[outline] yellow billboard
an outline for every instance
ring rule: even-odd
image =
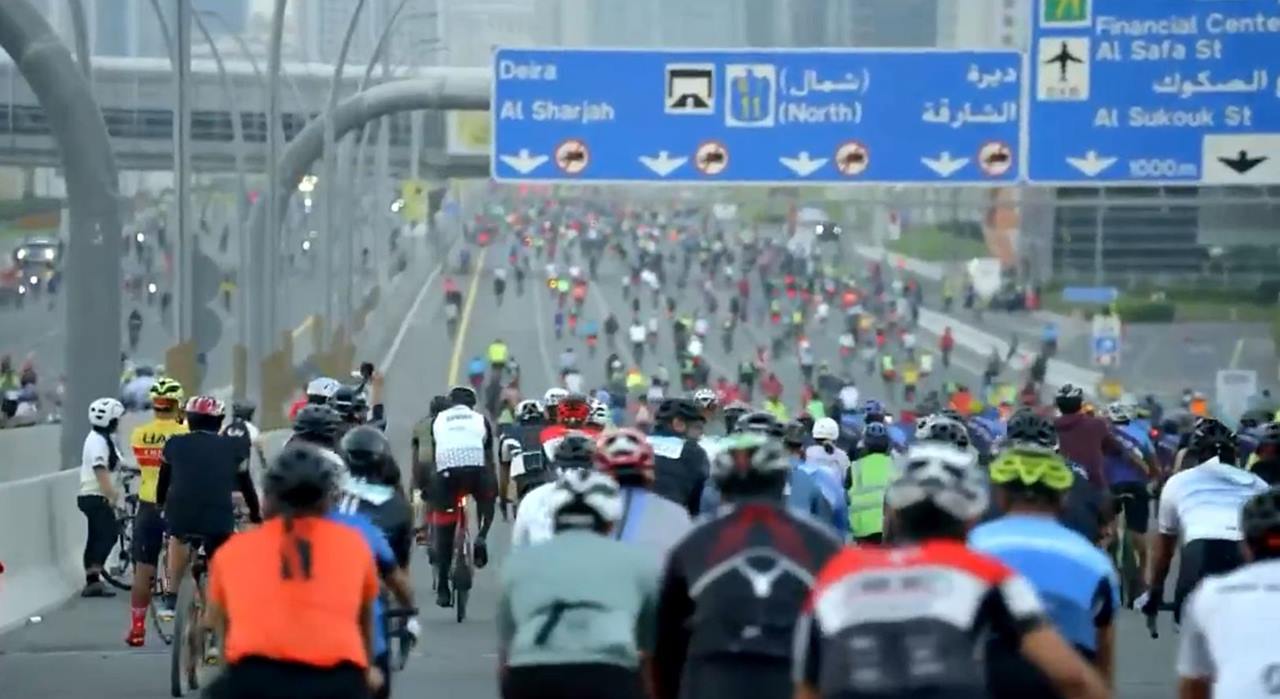
[[[491,117],[489,111],[449,111],[446,115],[446,146],[447,154],[453,156],[468,156],[489,155],[491,147]]]

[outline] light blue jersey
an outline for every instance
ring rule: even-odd
[[[809,475],[822,495],[826,499],[832,510],[832,522],[838,535],[843,539],[847,538],[848,533],[849,515],[848,496],[839,479],[832,470],[821,465],[799,460],[793,458],[793,469]]]
[[[385,574],[398,567],[396,558],[384,534],[367,516],[359,514],[351,514],[334,511],[326,517],[330,520],[351,527],[360,533],[370,548],[380,576]],[[386,636],[383,632],[383,605],[380,598],[375,598],[373,612],[374,635],[373,642],[375,657],[380,657],[388,652]]]

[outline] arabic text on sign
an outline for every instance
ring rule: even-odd
[[[1211,69],[1200,71],[1194,76],[1185,77],[1179,72],[1172,73],[1153,83],[1152,89],[1156,93],[1161,94],[1174,95],[1184,99],[1200,94],[1242,94],[1262,92],[1270,89],[1271,85],[1267,69],[1253,70],[1247,79],[1237,77],[1229,79],[1214,80]]]
[[[966,102],[963,106],[953,110],[950,100],[945,98],[934,102],[925,102],[922,120],[927,123],[944,124],[957,129],[969,123],[988,124],[1001,124],[1017,121],[1019,105],[1013,101],[1006,101],[999,105],[987,104],[978,109],[972,103]]]
[[[989,73],[984,73],[977,64],[972,64],[967,74],[967,80],[979,89],[986,89],[998,87],[1007,84],[1015,84],[1018,80],[1018,71],[1012,67],[1004,70],[996,69]]]
[[[834,93],[854,93],[865,94],[871,85],[871,74],[864,68],[858,75],[851,71],[831,79],[823,79],[817,70],[805,69],[799,79],[790,79],[794,77],[788,74],[788,70],[784,68],[781,72],[781,86],[784,93],[793,97],[805,97],[812,93],[827,95]]]

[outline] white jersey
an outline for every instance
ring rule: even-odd
[[[1274,647],[1270,645],[1276,628],[1280,625],[1280,560],[1270,560],[1253,563],[1227,574],[1205,578],[1185,602],[1177,663],[1178,674],[1185,678],[1213,678],[1212,696],[1235,699],[1263,699],[1280,694],[1280,667]]]
[[[79,471],[79,494],[104,496],[95,471],[98,468],[110,469],[111,451],[106,437],[96,431],[90,430],[84,441],[82,449],[82,461]],[[115,448],[117,464],[124,463],[118,445]]]
[[[638,344],[642,343],[646,340],[647,334],[645,326],[637,323],[630,326],[628,330],[629,341],[634,344]]]
[[[436,469],[442,471],[459,467],[480,467],[486,465],[486,444],[488,436],[488,430],[485,418],[474,410],[463,405],[458,405],[442,411],[432,423],[432,432],[435,451]]]
[[[512,532],[512,547],[517,548],[529,546],[548,541],[554,534],[554,525],[551,508],[555,482],[541,484],[526,494],[519,503]]]
[[[1240,512],[1245,502],[1256,493],[1267,489],[1267,484],[1259,477],[1240,468],[1220,463],[1216,458],[1175,474],[1167,481],[1160,499],[1157,520],[1160,533],[1168,535],[1178,535],[1183,543],[1202,539],[1240,541],[1243,537],[1239,525]]]

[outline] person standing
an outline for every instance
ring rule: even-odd
[[[86,518],[87,534],[83,557],[85,585],[81,592],[81,597],[115,597],[114,593],[101,582],[101,574],[105,561],[117,541],[118,527],[113,504],[119,500],[119,493],[112,479],[121,462],[121,453],[114,440],[120,418],[125,412],[122,403],[112,398],[105,397],[96,400],[89,406],[88,415],[91,428],[84,441],[80,471],[77,505]]]

